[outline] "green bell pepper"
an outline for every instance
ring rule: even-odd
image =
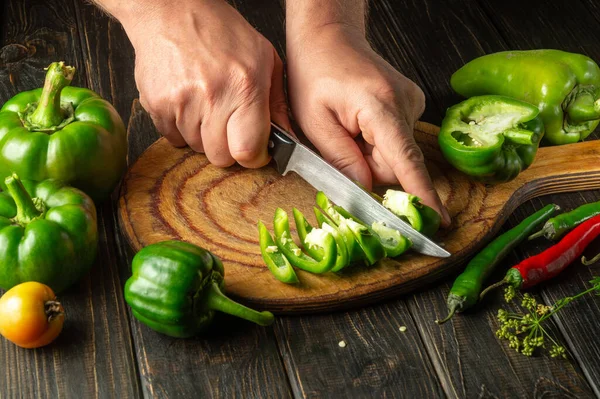
[[[323,255],[321,259],[315,260],[303,252],[295,243],[291,235],[288,216],[284,209],[278,208],[275,213],[273,225],[274,229],[275,241],[279,249],[292,265],[303,270],[314,273],[324,273],[329,271],[335,266],[337,258],[337,250],[336,243],[332,235],[320,229],[315,229],[308,234],[302,244],[304,246],[310,246],[323,251]]]
[[[554,145],[573,143],[584,139],[600,124],[600,68],[593,60],[583,55],[556,50],[531,50],[527,51],[508,51],[486,55],[473,60],[454,73],[451,78],[451,85],[456,92],[466,97],[470,97],[488,94],[503,95],[525,101],[538,107],[545,127],[544,142]]]
[[[223,294],[224,282],[224,268],[218,257],[202,248],[189,243],[178,241],[164,241],[146,246],[134,256],[132,264],[132,275],[125,284],[124,293],[125,299],[131,308],[133,315],[141,322],[156,331],[174,337],[184,338],[196,335],[204,330],[212,321],[216,311],[227,313],[264,326],[272,324],[275,318],[271,312],[258,312],[233,301]]]
[[[426,236],[431,237],[437,232],[441,223],[441,216],[432,208],[426,205],[422,204],[420,198],[414,195],[402,191],[388,189],[382,200],[382,204],[397,216],[410,223],[414,229]]]
[[[318,208],[314,206],[314,213],[318,223],[321,228],[326,224],[328,224],[338,232],[343,241],[348,258],[348,264],[352,264],[366,260],[366,255],[356,240],[354,234],[346,223],[339,225],[333,220],[327,216]],[[335,268],[331,271],[338,271]]]
[[[280,251],[268,230],[262,221],[259,221],[258,227],[259,231],[259,244],[262,257],[272,274],[279,280],[285,283],[291,284],[296,283],[299,281],[295,272],[288,260]]]
[[[110,194],[120,179],[126,167],[127,141],[125,128],[121,118],[109,102],[105,101],[92,91],[84,88],[69,87],[75,71],[74,67],[65,66],[63,62],[54,62],[48,68],[44,88],[22,92],[7,101],[0,110],[0,181],[4,190],[4,178],[16,172],[22,179],[40,181],[50,178],[59,179],[86,192],[95,200],[102,200]]]
[[[93,201],[84,193],[57,180],[47,180],[40,182],[25,181],[25,186],[16,174],[5,178],[6,191],[0,193],[0,287],[6,290],[23,282],[34,281],[48,285],[55,292],[59,293],[72,285],[85,275],[91,267],[95,259],[98,238],[97,229],[96,211]]]
[[[544,133],[544,125],[538,116],[539,110],[529,103],[503,96],[487,95],[472,97],[448,109],[439,133],[439,142],[442,153],[454,167],[480,181],[487,183],[499,183],[509,181],[517,177],[519,173],[528,168],[534,160],[541,139]]]
[[[294,208],[293,213],[295,221],[297,233],[304,248],[308,255],[318,261],[323,259],[324,255],[323,248],[304,244],[307,242],[307,237],[314,229],[298,209]],[[332,235],[336,244],[336,256],[337,256],[335,264],[331,271],[336,272],[347,266],[349,262],[347,250],[341,233],[327,222],[318,225],[324,232]]]

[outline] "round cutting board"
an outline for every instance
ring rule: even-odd
[[[316,190],[294,173],[281,177],[271,165],[260,169],[245,169],[238,166],[219,168],[210,164],[205,156],[186,148],[174,148],[162,137],[149,147],[130,168],[122,184],[119,206],[120,223],[124,234],[134,250],[159,241],[175,239],[187,241],[208,249],[221,258],[224,264],[226,289],[230,296],[250,306],[282,313],[322,311],[354,307],[410,291],[450,273],[480,247],[491,239],[511,212],[521,203],[537,195],[600,187],[600,142],[590,142],[540,149],[534,164],[514,181],[492,187],[472,181],[446,163],[439,150],[437,142],[438,127],[420,122],[415,131],[415,136],[425,155],[435,185],[453,220],[452,227],[439,232],[435,239],[454,255],[449,258],[435,258],[410,252],[396,259],[385,259],[370,267],[362,266],[349,267],[341,272],[316,275],[297,270],[300,284],[286,285],[273,277],[262,260],[258,244],[257,222],[262,219],[271,231],[275,209],[280,206],[289,212],[293,230],[292,208],[296,207],[306,215],[312,225],[316,224],[313,212]],[[577,163],[566,161],[577,153]]]

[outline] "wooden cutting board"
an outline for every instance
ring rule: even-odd
[[[395,260],[386,259],[371,267],[353,267],[336,274],[315,275],[298,270],[299,285],[287,285],[275,279],[264,264],[258,247],[257,220],[262,219],[271,231],[274,211],[279,206],[290,212],[296,206],[315,224],[313,211],[316,190],[294,173],[282,177],[270,166],[257,170],[244,169],[236,166],[225,169],[212,166],[203,155],[186,148],[175,148],[162,138],[149,147],[129,170],[122,185],[119,205],[120,223],[125,236],[136,251],[149,244],[168,239],[184,240],[201,246],[221,257],[225,266],[226,289],[232,297],[250,306],[280,313],[313,312],[356,307],[407,292],[451,273],[493,237],[511,212],[520,204],[534,197],[546,194],[600,188],[600,141],[591,141],[557,147],[541,148],[533,165],[511,182],[494,186],[474,182],[450,166],[441,155],[437,142],[438,127],[420,122],[415,129],[415,136],[424,153],[435,185],[453,220],[451,228],[439,232],[435,239],[454,255],[445,259],[430,257],[411,252]]]

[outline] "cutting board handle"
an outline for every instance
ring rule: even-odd
[[[489,188],[490,196],[519,204],[538,196],[557,193],[594,189],[600,189],[600,141],[589,141],[566,145],[540,148],[533,164],[515,179],[507,183],[497,185]]]

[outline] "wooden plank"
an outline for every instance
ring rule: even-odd
[[[285,363],[290,375],[295,396],[307,398],[320,397],[372,397],[376,398],[399,397],[414,397],[423,398],[444,396],[431,363],[421,341],[415,324],[405,304],[399,300],[389,304],[385,304],[353,311],[294,318],[288,317],[279,319],[277,334]]]
[[[0,358],[4,359],[5,372],[0,375],[0,397],[89,397],[93,396],[114,397],[137,397],[140,393],[126,312],[121,296],[116,259],[112,250],[114,230],[110,220],[113,213],[110,202],[98,207],[100,244],[97,259],[91,272],[81,283],[61,296],[67,315],[64,331],[54,344],[38,350],[22,350],[4,340],[0,341]],[[25,1],[18,0],[3,3],[2,34],[2,61],[0,72],[0,99],[4,101],[19,91],[31,89],[42,85],[44,76],[43,68],[52,62],[61,59],[76,66],[81,71],[81,56],[74,9],[70,2],[57,1]],[[74,85],[85,85],[87,80],[84,72],[77,75]]]
[[[498,397],[533,396],[540,392],[589,396],[591,391],[577,363],[573,361],[567,365],[545,357],[530,359],[514,353],[494,337],[496,326],[493,320],[498,306],[484,306],[471,315],[464,315],[451,324],[441,327],[436,326],[432,321],[446,310],[445,299],[451,280],[441,289],[433,289],[416,295],[409,302],[411,313],[420,329],[421,334],[447,395],[453,397],[494,396]],[[371,8],[372,29],[381,31],[379,36],[388,38],[387,44],[376,44],[383,47],[385,59],[391,58],[390,52],[400,59],[403,51],[409,52],[412,63],[418,67],[419,76],[436,102],[427,105],[434,108],[440,120],[445,108],[460,100],[451,90],[449,80],[452,73],[470,59],[487,53],[506,49],[504,40],[475,2],[450,1],[441,3],[432,1],[399,3],[391,1],[374,2]],[[531,205],[524,205],[516,211],[504,228],[512,226],[532,210]]]

